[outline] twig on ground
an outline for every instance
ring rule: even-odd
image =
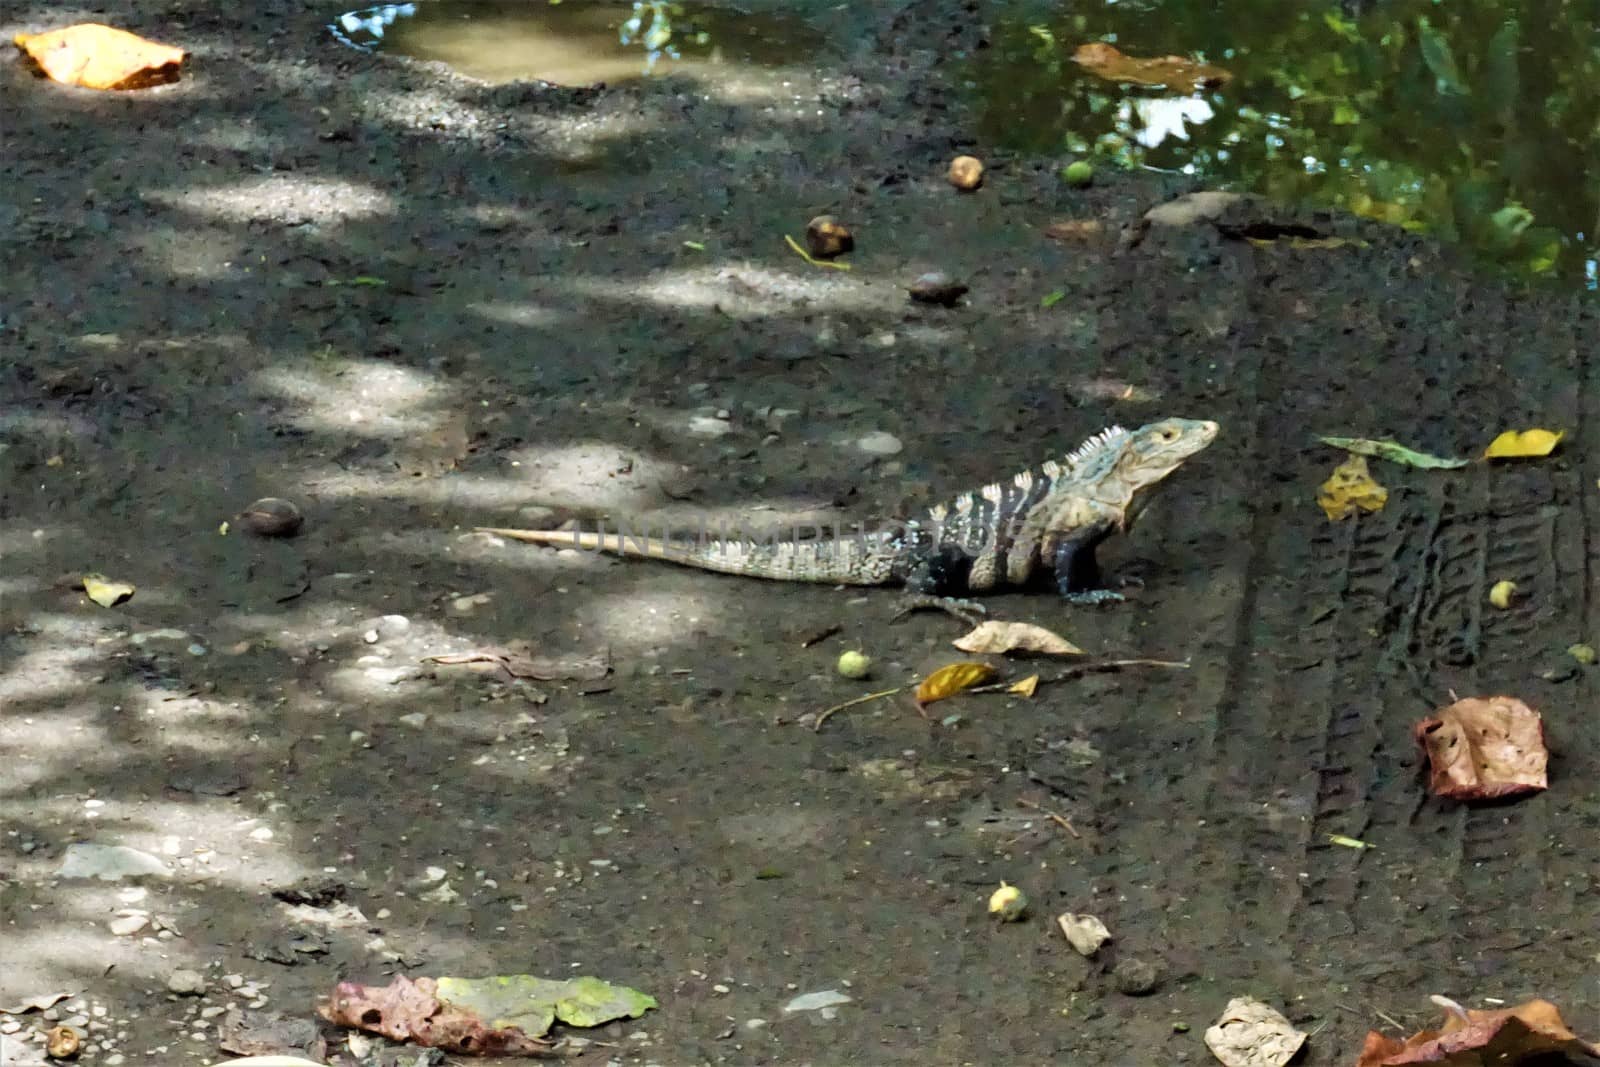
[[[1135,658],[1131,659],[1107,660],[1071,665],[1053,676],[1040,676],[1039,685],[1070,680],[1088,673],[1112,672],[1130,667],[1144,666],[1185,670],[1190,668],[1189,661],[1168,661],[1152,659]],[[1008,681],[974,687],[964,691],[970,693],[1004,692],[1015,683]]]
[[[1082,837],[1067,817],[1030,800],[1019,798],[1016,801],[1017,805],[1034,810],[1039,812],[1066,830],[1074,838]]]
[[[813,724],[813,732],[819,732],[826,720],[836,712],[874,700],[893,695],[904,690],[907,686],[900,686],[895,688],[872,693],[832,706],[819,713]]]

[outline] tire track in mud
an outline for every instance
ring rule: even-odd
[[[1207,805],[1241,657],[1245,657],[1258,597],[1263,519],[1241,505],[1253,497],[1257,473],[1248,459],[1262,448],[1258,396],[1262,364],[1273,355],[1262,343],[1252,296],[1257,284],[1255,258],[1242,246],[1225,246],[1220,266],[1188,308],[1166,302],[1139,309],[1148,319],[1133,329],[1134,336],[1180,337],[1188,341],[1161,370],[1181,376],[1180,387],[1187,394],[1227,398],[1225,403],[1196,416],[1220,418],[1224,433],[1206,463],[1208,486],[1187,496],[1181,510],[1168,499],[1141,522],[1146,545],[1196,544],[1208,568],[1183,577],[1168,570],[1166,581],[1184,580],[1181,588],[1120,617],[1122,645],[1140,655],[1166,655],[1181,648],[1193,666],[1185,674],[1130,674],[1127,705],[1141,709],[1139,715],[1091,719],[1101,756],[1083,775],[1097,837],[1084,864],[1097,882],[1099,912],[1112,927],[1160,941],[1176,971],[1203,970],[1207,951],[1232,942],[1238,902],[1230,892],[1231,872],[1243,858],[1244,845],[1230,841]],[[1139,258],[1123,268],[1116,284],[1135,293],[1150,286],[1139,274],[1171,271],[1171,263],[1160,258]],[[1185,628],[1145,617],[1175,606]],[[1171,650],[1148,647],[1152,630],[1180,643]]]
[[[1572,1006],[1573,994],[1597,1002],[1594,982],[1596,911],[1591,874],[1584,870],[1583,840],[1562,840],[1600,819],[1600,808],[1587,785],[1594,780],[1596,733],[1593,686],[1576,671],[1570,685],[1542,684],[1539,675],[1559,670],[1559,634],[1579,634],[1593,594],[1588,556],[1592,530],[1581,502],[1593,492],[1582,479],[1586,465],[1550,460],[1485,470],[1471,526],[1481,565],[1476,583],[1449,586],[1436,614],[1449,620],[1453,602],[1477,623],[1466,646],[1450,648],[1463,680],[1462,695],[1507,693],[1525,699],[1545,716],[1547,739],[1553,751],[1549,791],[1507,804],[1461,807],[1449,813],[1459,830],[1460,855],[1454,883],[1460,918],[1450,929],[1462,986],[1492,985],[1517,998],[1544,996]],[[1529,365],[1511,370],[1520,383],[1541,384],[1534,397],[1543,425],[1567,427],[1581,455],[1593,455],[1594,426],[1585,409],[1588,392]],[[1577,382],[1595,378],[1593,330],[1586,327],[1580,305],[1568,303],[1565,323],[1517,307],[1512,335],[1562,332],[1545,347],[1575,369]],[[1515,581],[1519,593],[1507,610],[1483,608],[1488,585],[1501,580]],[[1570,947],[1577,960],[1562,963]]]

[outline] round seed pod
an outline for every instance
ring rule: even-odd
[[[806,229],[806,241],[808,250],[813,257],[819,259],[830,259],[849,252],[853,249],[853,234],[847,227],[828,214],[812,218]]]
[[[296,505],[286,499],[268,497],[260,499],[250,504],[236,516],[236,521],[248,531],[262,537],[290,537],[298,533],[304,523],[304,516]]]
[[[960,191],[971,191],[979,188],[982,182],[985,168],[981,160],[969,155],[955,157],[950,163],[947,178],[951,185]]]

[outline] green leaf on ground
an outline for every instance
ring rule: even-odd
[[[1320,442],[1360,455],[1373,457],[1424,469],[1454,469],[1466,466],[1469,460],[1440,457],[1416,451],[1391,440],[1379,440],[1326,436],[1318,436]]]

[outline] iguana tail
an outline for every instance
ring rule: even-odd
[[[703,539],[678,541],[641,535],[579,531],[476,528],[480,532],[524,542],[608,553],[625,557],[655,559],[704,570],[784,581],[871,586],[889,584],[899,579],[898,565],[900,554],[885,534],[865,534],[849,537],[828,537],[811,540],[769,540]]]

